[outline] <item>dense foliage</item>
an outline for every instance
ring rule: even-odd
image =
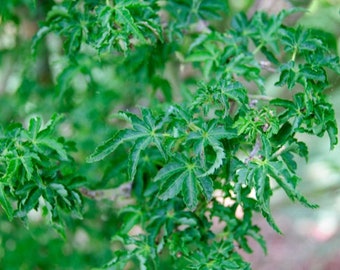
[[[259,212],[276,231],[280,233],[270,210],[270,199],[276,189],[281,188],[290,199],[315,208],[298,190],[297,157],[308,159],[308,147],[298,134],[304,133],[319,136],[328,135],[331,149],[337,144],[337,126],[332,106],[327,99],[326,92],[330,85],[327,74],[340,74],[339,58],[334,54],[334,38],[325,32],[285,25],[290,15],[305,11],[300,9],[284,10],[275,15],[259,11],[249,18],[242,11],[230,18],[230,9],[225,0],[207,1],[140,1],[136,0],[104,1],[8,1],[1,8],[2,34],[14,29],[7,43],[2,35],[1,59],[8,60],[8,74],[16,74],[21,80],[15,87],[8,82],[2,90],[3,124],[0,133],[0,205],[11,222],[21,219],[34,235],[37,231],[31,212],[39,216],[39,222],[46,221],[62,236],[90,245],[90,241],[102,241],[96,255],[86,260],[80,254],[73,255],[84,262],[72,265],[60,265],[58,269],[96,267],[111,269],[157,269],[171,263],[171,269],[251,269],[239,254],[239,249],[252,252],[247,240],[251,236],[266,250],[265,242],[253,220],[254,213]],[[43,269],[44,260],[33,265],[25,262],[20,269]],[[33,55],[18,64],[20,52]],[[94,251],[84,246],[83,254],[87,256]],[[59,253],[50,249],[45,256]],[[267,79],[275,74],[276,83]],[[50,116],[46,125],[42,119]],[[75,235],[84,234],[80,241]]]

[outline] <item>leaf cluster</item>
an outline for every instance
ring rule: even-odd
[[[297,158],[308,160],[308,147],[298,134],[305,133],[321,137],[328,134],[331,149],[337,144],[337,125],[332,105],[327,98],[327,91],[330,87],[329,73],[340,74],[339,57],[333,54],[324,37],[311,29],[285,25],[286,17],[303,10],[295,9],[273,15],[265,12],[256,12],[251,18],[241,12],[228,20],[228,4],[223,0],[145,1],[132,0],[102,1],[64,1],[53,2],[33,39],[32,50],[38,58],[48,39],[61,42],[54,56],[60,66],[54,70],[51,89],[55,91],[51,102],[58,111],[66,111],[73,138],[82,150],[75,149],[74,144],[61,137],[57,125],[62,118],[56,113],[46,125],[40,117],[31,117],[26,128],[19,124],[11,124],[0,130],[0,204],[11,221],[15,216],[27,222],[31,210],[39,210],[61,232],[66,216],[81,217],[83,205],[87,215],[97,217],[98,237],[112,235],[112,259],[101,268],[110,269],[157,269],[169,265],[174,269],[251,269],[239,253],[239,249],[250,252],[249,238],[254,238],[266,253],[266,246],[259,227],[253,223],[254,213],[260,213],[275,230],[280,233],[271,211],[271,199],[277,189],[283,190],[287,197],[308,207],[317,208],[298,191],[298,185],[302,180],[297,173]],[[96,208],[97,201],[109,201],[110,209]],[[80,165],[87,178],[81,177],[77,170]],[[69,154],[76,151],[77,161]],[[112,121],[111,112],[118,112],[116,116]],[[25,89],[33,82],[27,79]],[[80,191],[90,199],[85,201]],[[267,95],[279,91],[284,94]],[[91,186],[94,190],[86,190],[85,186]],[[143,104],[136,109],[136,102]],[[106,215],[98,217],[102,210]],[[83,225],[89,232],[94,230]],[[98,190],[109,187],[109,191]],[[111,211],[111,219],[106,216]]]
[[[32,210],[41,210],[43,216],[47,217],[49,222],[62,231],[63,223],[63,214],[67,213],[77,217],[81,217],[81,211],[82,199],[77,187],[83,185],[84,180],[75,174],[74,162],[67,152],[74,151],[74,145],[65,141],[62,137],[56,138],[54,135],[57,123],[61,120],[60,116],[54,115],[48,123],[44,126],[41,117],[35,117],[30,119],[27,129],[23,128],[20,124],[13,124],[1,130],[0,141],[1,156],[0,163],[1,172],[0,191],[0,202],[8,217],[11,221],[15,217],[21,218],[23,221],[27,221],[28,213]]]
[[[184,54],[184,63],[189,63],[202,72],[204,79],[185,104],[168,106],[161,110],[141,109],[140,116],[124,112],[120,112],[131,124],[131,128],[118,131],[114,136],[99,146],[89,158],[89,162],[101,161],[126,142],[130,149],[126,168],[138,201],[161,208],[165,201],[168,205],[177,205],[162,214],[194,213],[194,221],[169,228],[167,218],[158,218],[156,233],[148,219],[157,218],[148,212],[150,208],[138,207],[138,216],[122,215],[124,220],[133,222],[127,227],[139,226],[148,233],[140,235],[143,239],[141,247],[118,255],[109,265],[114,265],[136,258],[142,270],[148,264],[148,260],[157,261],[155,254],[167,249],[174,259],[193,269],[214,269],[223,265],[227,269],[247,269],[247,265],[238,262],[233,244],[236,240],[244,250],[251,251],[246,236],[254,237],[265,249],[264,241],[251,221],[252,213],[259,211],[276,231],[281,232],[273,219],[270,207],[270,200],[275,189],[282,188],[289,198],[306,206],[316,208],[297,189],[300,178],[296,173],[297,168],[296,155],[308,159],[308,147],[296,138],[298,133],[308,133],[321,136],[327,131],[332,149],[337,142],[337,129],[332,105],[326,101],[324,91],[328,85],[325,66],[339,73],[339,59],[333,56],[324,43],[300,27],[290,28],[283,25],[283,20],[298,9],[273,15],[257,12],[250,20],[243,14],[236,15],[231,24],[232,29],[222,34],[211,27],[206,32],[190,34],[191,44]],[[286,86],[290,90],[300,83],[303,90],[292,93],[290,99],[266,97],[265,92],[266,65],[280,76],[276,86]],[[212,232],[212,219],[217,217],[225,221],[222,238]],[[232,252],[222,252],[226,257],[220,258],[214,251],[220,245]],[[190,17],[183,4],[174,11],[183,13],[182,19]],[[247,81],[254,83],[259,95],[251,95]],[[148,245],[148,254],[140,255],[144,245]],[[237,208],[242,209],[243,217],[237,217]],[[121,243],[128,245],[133,238],[129,237]],[[232,206],[225,206],[225,200],[230,200]],[[215,192],[222,192],[222,198],[217,197]],[[123,233],[128,231],[124,225]]]

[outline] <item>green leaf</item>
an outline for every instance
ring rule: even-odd
[[[17,171],[19,167],[19,162],[18,158],[14,157],[8,163],[5,174],[2,176],[1,181],[6,183],[11,181],[13,177]]]
[[[152,139],[151,137],[144,137],[137,140],[131,150],[128,161],[129,175],[129,179],[132,180],[133,180],[135,176],[138,163],[138,162],[140,158],[141,151],[145,150],[146,147],[151,143]]]
[[[177,177],[173,179],[171,179],[167,181],[163,184],[159,193],[159,197],[161,200],[165,200],[173,198],[178,194],[179,194],[182,189],[182,186],[183,184],[189,176],[189,172],[188,171],[184,171]]]
[[[212,195],[214,191],[213,184],[213,182],[210,177],[204,176],[205,177],[199,176],[197,179],[199,185],[203,194],[208,202],[209,201],[212,199]],[[197,173],[201,175],[201,173],[199,172]]]
[[[37,145],[41,145],[51,149],[57,152],[61,160],[68,160],[68,156],[66,151],[64,148],[63,144],[62,144],[51,138],[43,138],[37,140]],[[44,151],[41,149],[39,150],[43,153]]]
[[[164,151],[162,142],[163,138],[163,134],[158,132],[162,125],[156,125],[156,120],[149,109],[142,108],[142,119],[131,113],[126,113],[122,114],[126,118],[130,120],[132,125],[132,129],[128,129],[122,130],[116,133],[113,138],[108,140],[98,147],[95,151],[87,160],[87,162],[93,162],[98,161],[104,158],[111,153],[115,151],[118,146],[123,143],[129,141],[133,141],[133,146],[130,152],[128,160],[128,167],[129,177],[132,181],[135,176],[137,171],[137,167],[140,157],[141,151],[145,150],[149,145],[153,143],[157,148],[162,155],[164,159],[167,159],[167,156]]]
[[[206,176],[212,174],[219,168],[222,166],[225,156],[225,152],[222,143],[218,140],[223,139],[231,139],[237,136],[236,130],[232,129],[227,130],[224,126],[217,126],[217,123],[214,121],[210,121],[207,125],[203,125],[203,127],[197,131],[190,133],[188,137],[188,141],[193,141],[195,146],[194,147],[197,155],[201,156],[204,154],[206,146],[211,146],[214,151],[216,155],[214,162],[205,173],[200,176]],[[203,155],[202,161],[205,165],[207,163],[206,159]]]
[[[49,27],[45,26],[42,26],[34,36],[32,40],[31,51],[32,55],[36,56],[35,55],[37,54],[37,50],[39,42],[41,42],[45,36],[51,32],[51,29]]]
[[[280,70],[281,72],[280,76],[279,81],[274,84],[277,86],[284,86],[286,83],[288,88],[290,91],[295,85],[297,80],[297,76],[295,71],[294,68],[295,62],[293,61],[289,61],[289,62],[280,66]]]
[[[187,164],[176,161],[178,162],[172,162],[165,165],[157,174],[154,179],[154,181],[164,181],[171,177],[175,174],[180,172],[186,169],[186,165]]]
[[[159,88],[163,94],[165,99],[167,102],[171,102],[173,100],[172,89],[172,88],[168,80],[165,79],[160,77],[161,76],[154,76],[152,79],[152,83],[154,90],[157,90]]]
[[[202,177],[201,175],[204,170],[198,166],[194,163],[188,161],[182,158],[177,158],[177,161],[169,163],[159,171],[155,178],[155,181],[162,181],[161,188],[158,194],[160,199],[165,200],[173,198],[182,190],[182,194],[183,200],[188,208],[193,211],[196,207],[198,202],[197,195],[198,197],[198,186],[200,189],[207,201],[212,198],[213,188],[212,180],[207,176]]]
[[[94,153],[90,155],[87,159],[87,162],[92,163],[103,159],[110,154],[115,151],[118,146],[125,142],[130,141],[136,140],[142,137],[144,137],[144,134],[137,133],[131,130],[122,130],[117,132],[114,136],[106,141],[101,145],[97,147]]]
[[[193,173],[192,171],[189,171],[186,180],[183,184],[182,195],[183,195],[183,199],[186,205],[189,209],[193,211],[196,207],[198,203],[197,194],[198,196],[197,182],[197,178]]]
[[[38,188],[35,188],[31,190],[27,196],[27,197],[23,202],[23,207],[22,205],[23,210],[27,213],[31,210],[36,208],[39,204],[39,199],[42,194],[42,190]]]
[[[337,135],[338,133],[338,129],[336,124],[335,123],[331,123],[329,124],[328,125],[327,131],[330,141],[330,149],[335,149],[333,148],[337,145],[338,141],[338,137]]]
[[[284,163],[281,161],[273,161],[275,162],[270,162],[268,168],[269,173],[283,189],[289,198],[293,201],[297,200],[304,205],[311,208],[315,208],[319,207],[315,204],[310,204],[305,197],[300,194],[296,189],[296,185],[299,180],[300,180],[296,175],[292,175],[286,167]]]
[[[296,108],[293,102],[292,101],[279,98],[275,98],[275,99],[270,100],[270,104],[275,105],[273,106],[278,106],[292,110],[292,111],[296,109]]]
[[[254,177],[255,185],[256,197],[260,204],[261,209],[268,213],[270,212],[269,205],[269,198],[267,195],[268,192],[270,187],[269,186],[269,180],[267,174],[267,170],[265,166],[259,166],[254,169]]]
[[[130,212],[123,215],[123,223],[124,221],[122,228],[121,226],[120,232],[124,234],[128,233],[132,228],[140,222],[141,218],[140,214],[138,214],[134,212]]]
[[[187,57],[185,59],[186,62],[202,62],[210,60],[213,60],[217,57],[206,51],[194,51],[196,52],[192,53]]]
[[[304,79],[306,79],[318,81],[325,82],[325,81],[327,77],[326,73],[324,69],[319,67],[313,67],[310,65],[306,64],[301,67],[300,66],[299,75]]]
[[[118,21],[122,21],[130,30],[142,43],[147,43],[146,39],[145,39],[143,34],[138,28],[137,24],[135,23],[133,18],[130,13],[128,9],[124,7],[118,7],[120,8],[116,8],[115,11],[118,17]]]
[[[65,189],[64,185],[57,183],[52,183],[51,182],[50,187],[53,189],[62,197],[66,197],[68,194],[67,190]]]
[[[33,172],[34,167],[31,156],[28,153],[27,155],[20,157],[20,160],[25,169],[26,173],[27,180],[31,180]]]
[[[4,190],[5,186],[1,183],[0,184],[0,202],[1,206],[4,210],[9,220],[12,221],[13,217],[13,215],[14,211],[10,201],[8,199],[6,194]]]
[[[270,141],[269,140],[265,135],[262,135],[261,138],[262,148],[265,159],[269,159],[271,155],[272,150]]]
[[[267,221],[268,223],[277,233],[282,234],[283,234],[282,232],[276,223],[272,215],[271,211],[267,212],[263,209],[261,209],[261,212],[263,216]],[[269,209],[269,205],[267,208]]]
[[[28,130],[31,136],[32,140],[34,140],[36,139],[39,132],[41,128],[42,124],[42,119],[39,117],[34,117],[36,118],[31,118],[30,121],[29,125]]]
[[[215,160],[214,162],[206,172],[199,176],[199,177],[203,177],[214,173],[217,169],[221,167],[225,158],[226,157],[225,152],[221,144],[217,143],[213,143],[212,146],[213,150],[214,149],[216,156]]]
[[[287,122],[285,122],[280,128],[277,134],[275,134],[272,138],[273,143],[275,143],[279,146],[285,144],[288,139],[292,134],[292,127],[291,123]]]
[[[56,130],[56,126],[63,120],[64,116],[65,115],[55,113],[55,115],[54,113],[48,122],[47,122],[45,127],[39,132],[37,138],[40,139],[47,137],[48,137],[53,134]]]
[[[57,5],[59,6],[53,6],[51,10],[48,13],[46,19],[48,21],[50,21],[57,18],[58,19],[62,18],[60,17],[70,18],[71,16],[66,8],[63,6]]]

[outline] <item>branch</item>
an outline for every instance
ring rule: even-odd
[[[264,95],[254,95],[250,94],[247,96],[251,99],[256,100],[261,100],[270,101],[274,99],[274,97],[272,97]]]
[[[245,159],[245,163],[248,164],[257,154],[261,148],[261,141],[259,135],[256,139],[255,145],[254,146],[251,152],[247,158]]]

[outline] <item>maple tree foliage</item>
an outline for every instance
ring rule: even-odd
[[[128,185],[128,203],[117,204],[108,211],[119,221],[111,235],[115,247],[103,269],[122,269],[131,264],[140,269],[157,269],[169,259],[175,269],[251,269],[250,265],[237,252],[236,245],[247,252],[252,251],[247,241],[252,236],[266,252],[265,242],[253,220],[254,213],[259,212],[276,231],[281,232],[271,213],[270,201],[276,189],[281,188],[290,199],[312,208],[318,207],[306,199],[297,188],[302,179],[297,175],[297,157],[308,159],[308,146],[297,135],[304,133],[319,136],[328,135],[331,149],[337,144],[337,126],[332,105],[327,99],[326,90],[330,86],[328,73],[340,74],[339,59],[320,32],[298,26],[285,26],[285,19],[292,14],[305,11],[298,9],[284,10],[274,16],[258,10],[250,19],[243,13],[237,13],[226,27],[218,27],[217,21],[228,17],[228,5],[223,0],[205,1],[139,1],[135,0],[103,1],[59,1],[46,6],[44,18],[31,43],[32,54],[38,58],[43,43],[49,38],[61,40],[62,53],[53,84],[54,96],[49,100],[57,112],[45,125],[39,116],[31,117],[26,125],[13,123],[0,129],[0,204],[9,220],[20,219],[29,227],[29,214],[33,209],[42,211],[42,215],[63,237],[72,217],[81,219],[85,209],[97,195],[96,190],[115,189]],[[213,233],[213,218],[224,221],[221,234]],[[62,135],[60,126],[66,121],[75,131],[69,136]],[[84,92],[75,80],[82,75],[89,87]],[[267,90],[274,87],[284,91],[285,95],[269,96]],[[116,110],[119,98],[127,100],[125,109]],[[168,74],[170,65],[177,65],[175,80]],[[6,19],[11,20],[11,5],[5,5]],[[178,75],[181,69],[190,70],[188,77]],[[269,74],[276,74],[276,83],[268,82]],[[99,75],[106,68],[110,73],[109,79]],[[149,100],[138,106],[144,95]],[[116,126],[112,125],[112,109],[114,113]],[[237,209],[242,209],[242,217],[237,216]],[[33,12],[37,7],[33,4],[28,6]],[[141,233],[131,234],[136,227]],[[231,205],[224,205],[225,200],[232,201]]]

